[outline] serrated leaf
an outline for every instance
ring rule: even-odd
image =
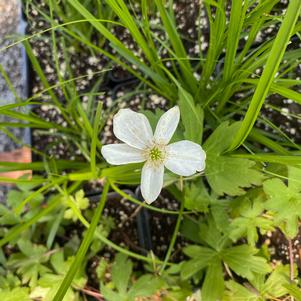
[[[258,228],[262,234],[269,230],[273,230],[273,221],[261,216],[265,209],[264,204],[262,197],[257,197],[253,202],[248,198],[244,198],[242,201],[244,205],[240,211],[240,216],[234,219],[231,223],[229,237],[235,241],[240,238],[246,236],[249,244],[254,246],[258,239]]]
[[[247,159],[238,158],[234,158],[226,156],[216,155],[212,154],[208,154],[206,161],[207,165],[205,171],[206,176],[211,187],[217,195],[222,195],[226,194],[232,196],[236,196],[245,194],[245,188],[251,187],[253,185],[260,185],[263,179],[263,175],[258,171],[252,168],[257,164],[255,162]]]
[[[244,188],[252,187],[252,185],[259,185],[262,183],[263,177],[262,173],[254,169],[256,162],[242,158],[236,158],[223,154],[229,147],[233,136],[239,128],[240,124],[239,122],[234,123],[230,126],[228,122],[224,122],[214,131],[204,144],[204,148],[207,154],[205,174],[212,189],[219,195],[227,194],[233,196],[245,194]]]
[[[284,286],[290,282],[289,277],[289,270],[288,266],[277,266],[267,279],[262,275],[256,275],[256,276],[251,283],[244,286],[232,280],[231,280],[226,283],[227,290],[224,296],[223,301],[248,300],[256,301],[271,300],[275,300],[287,294],[288,292]]]
[[[111,301],[126,301],[128,300],[127,295],[121,295],[115,292],[109,288],[107,287],[103,284],[101,284],[101,290],[100,288],[101,293],[104,297],[106,300]]]
[[[120,253],[116,255],[115,261],[112,267],[112,280],[118,291],[121,295],[126,293],[130,278],[132,271],[133,263],[129,260],[128,260],[127,256],[121,253]]]
[[[135,282],[129,291],[128,294],[129,301],[135,301],[137,297],[146,297],[150,296],[154,294],[164,285],[164,281],[158,278],[156,278],[151,275],[143,275]]]
[[[181,115],[181,119],[185,129],[185,133],[184,134],[185,138],[199,144],[202,142],[204,112],[200,105],[195,105],[193,98],[188,92],[179,86],[179,93],[178,91],[179,99],[179,104]]]
[[[50,255],[46,253],[47,249],[44,246],[40,245],[31,244],[28,240],[22,239],[18,243],[19,249],[20,247],[21,252],[18,252],[11,255],[7,263],[9,266],[17,268],[17,272],[22,278],[22,283],[28,283],[32,287],[36,286],[38,277],[50,271],[49,268],[44,265],[48,260]]]
[[[250,280],[254,278],[256,274],[264,274],[269,273],[271,269],[264,258],[254,255],[257,251],[253,248],[247,245],[241,245],[226,249],[222,251],[222,258],[233,271],[237,274]]]
[[[291,238],[294,238],[298,232],[299,220],[301,216],[301,194],[286,186],[281,180],[277,178],[273,178],[268,180],[264,182],[263,187],[268,199],[266,203],[266,208],[274,213],[275,224],[279,225],[285,233],[285,234]]]

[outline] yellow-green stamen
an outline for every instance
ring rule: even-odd
[[[161,150],[157,147],[153,147],[150,151],[149,153],[149,157],[152,161],[156,161],[164,159],[163,158],[163,154]]]

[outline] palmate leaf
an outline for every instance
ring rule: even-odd
[[[136,281],[130,289],[128,293],[128,298],[130,301],[134,301],[138,297],[145,297],[150,296],[154,294],[162,287],[164,283],[162,280],[151,275],[143,275]]]
[[[231,223],[229,237],[235,241],[240,238],[246,236],[250,245],[254,246],[258,239],[258,228],[262,234],[269,230],[273,230],[273,221],[261,216],[265,209],[264,206],[264,202],[263,197],[259,196],[252,202],[249,198],[245,197],[241,199],[242,207],[239,211],[239,217],[235,218]]]
[[[227,194],[233,196],[245,194],[244,188],[250,187],[253,185],[261,185],[264,176],[258,170],[254,169],[256,163],[252,160],[241,158],[235,158],[228,155],[224,154],[229,147],[233,136],[237,131],[239,129],[240,123],[236,122],[231,125],[227,122],[223,122],[213,133],[207,140],[204,145],[207,156],[206,163],[206,169],[205,171],[207,179],[212,189],[219,195]]]
[[[290,283],[289,276],[289,266],[277,266],[267,279],[263,276],[257,275],[251,283],[252,284],[244,285],[240,284],[232,280],[226,282],[226,287],[227,289],[221,301],[236,301],[247,300],[254,301],[275,300],[287,294],[289,292],[285,286]]]
[[[231,242],[227,235],[224,234],[215,226],[214,219],[209,217],[206,223],[201,223],[200,228],[200,236],[203,242],[207,246],[192,245],[185,247],[183,251],[190,259],[190,260],[183,262],[181,266],[181,278],[185,280],[190,278],[193,276],[200,280],[201,276],[200,272],[204,272],[205,276],[202,290],[202,299],[210,301],[215,301],[220,299],[223,293],[224,282],[223,278],[223,264],[227,265],[230,269],[238,275],[252,281],[258,275],[264,275],[270,272],[270,268],[265,259],[262,257],[255,255],[259,250],[248,245],[231,246]]]
[[[274,215],[275,223],[279,225],[286,235],[293,239],[297,235],[299,223],[299,219],[301,218],[301,201],[300,184],[299,180],[301,175],[301,169],[294,167],[288,167],[288,186],[285,185],[284,182],[277,178],[270,179],[264,182],[263,187],[268,199],[266,204],[266,208],[271,211]]]
[[[257,250],[251,246],[245,245],[242,245],[229,248],[222,251],[222,257],[225,263],[237,274],[247,279],[251,280],[258,274],[265,274],[270,272],[270,268],[266,261],[263,257],[256,256]]]
[[[270,268],[265,259],[255,255],[257,250],[247,245],[242,245],[223,249],[218,251],[211,248],[192,245],[194,246],[189,246],[184,249],[184,253],[192,258],[182,264],[181,275],[182,279],[187,279],[202,270],[206,268],[205,280],[202,289],[202,296],[204,300],[213,301],[219,300],[223,293],[224,282],[223,271],[223,262],[229,266],[231,270],[235,272],[236,274],[249,280],[253,280],[258,275],[264,275],[270,272]]]
[[[135,301],[137,297],[146,297],[150,296],[154,294],[164,285],[164,281],[161,279],[148,274],[142,276],[135,282],[131,286],[130,279],[132,272],[133,264],[124,254],[118,253],[116,257],[115,261],[112,267],[112,282],[107,285],[101,282],[100,290],[106,300],[111,301]]]
[[[48,260],[50,256],[47,252],[47,248],[41,245],[37,245],[33,244],[29,241],[22,238],[18,243],[19,248],[21,252],[15,253],[11,255],[7,263],[9,267],[10,266],[17,269],[17,273],[22,276],[22,283],[28,283],[32,287],[36,286],[38,279],[38,277],[50,271],[49,268],[44,265]]]

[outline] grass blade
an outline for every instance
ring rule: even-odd
[[[267,61],[266,66],[260,79],[249,107],[245,117],[240,128],[234,138],[232,144],[230,148],[232,150],[238,148],[244,141],[247,137],[251,130],[255,122],[266,97],[273,81],[276,73],[279,66],[289,40],[300,12],[301,6],[301,2],[298,0],[292,0],[289,4],[287,11],[282,24],[274,42],[272,49]]]
[[[64,297],[76,274],[87,252],[92,240],[97,226],[104,207],[108,192],[109,188],[109,182],[107,182],[104,187],[100,201],[93,216],[91,223],[87,231],[78,251],[71,266],[66,275],[53,300],[54,301],[61,301]]]

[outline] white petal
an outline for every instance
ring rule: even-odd
[[[197,171],[203,171],[205,168],[205,164],[206,154],[204,150],[203,150],[201,146],[193,142],[187,140],[183,140],[169,145],[166,148],[167,155],[167,159],[165,162],[165,166],[171,171],[176,174],[184,176],[189,176],[193,175]]]
[[[172,137],[178,125],[180,118],[180,111],[178,106],[175,106],[162,115],[157,124],[154,136],[156,142],[160,144],[168,144]]]
[[[119,165],[131,163],[136,163],[145,161],[145,157],[143,155],[142,151],[140,150],[127,145],[128,144],[110,144],[102,147],[101,152],[106,161],[111,164],[115,165]]]
[[[144,149],[152,144],[153,136],[152,130],[148,120],[143,114],[135,112],[129,109],[122,109],[113,117],[113,130],[116,137],[125,143],[133,147],[140,149]]]
[[[146,163],[143,167],[141,177],[141,192],[143,197],[145,201],[149,204],[156,200],[160,193],[163,186],[164,166],[165,165],[160,165],[155,167],[148,163]]]

